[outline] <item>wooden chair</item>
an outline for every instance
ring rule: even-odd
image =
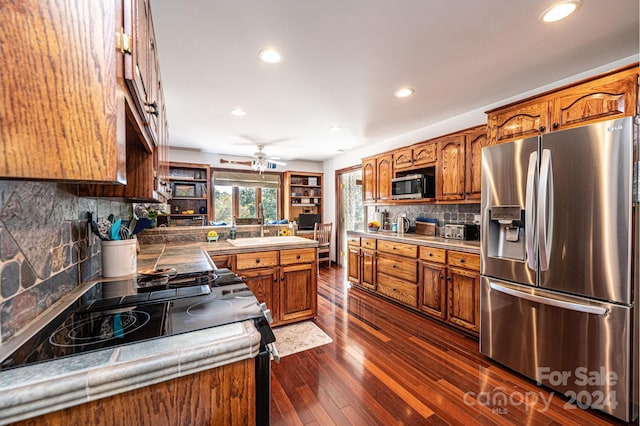
[[[330,248],[330,242],[332,231],[332,223],[315,223],[314,228],[314,235],[313,239],[318,241],[318,258],[317,256],[318,274],[321,261],[322,262],[328,262],[331,267]]]

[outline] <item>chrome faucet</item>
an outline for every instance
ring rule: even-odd
[[[264,237],[264,216],[263,207],[262,203],[259,203],[258,206],[258,215],[260,226],[260,237]]]

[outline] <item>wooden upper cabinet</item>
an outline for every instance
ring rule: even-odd
[[[491,144],[501,143],[555,131],[584,125],[599,121],[634,115],[637,102],[638,63],[575,83],[505,107],[487,112]]]
[[[393,156],[393,167],[395,171],[401,170],[413,167],[414,160],[413,155],[413,150],[412,146],[407,148],[401,149],[394,151]]]
[[[81,2],[66,0],[57,1],[3,2],[0,8],[0,73],[0,91],[3,95],[0,106],[0,177],[7,178],[97,182],[125,182],[126,169],[124,128],[119,126],[124,120],[124,107],[121,93],[118,89],[117,63],[122,55],[116,48],[115,32],[118,25],[118,4],[112,1],[95,1]]]
[[[637,69],[632,69],[619,74],[611,75],[597,80],[584,83],[563,91],[554,99],[553,104],[551,130],[560,130],[587,124],[592,122],[629,116],[634,114],[637,94]]]
[[[469,131],[465,137],[466,160],[465,181],[465,195],[467,199],[480,199],[481,193],[481,174],[482,148],[488,146],[489,140],[487,136],[487,127],[483,125]]]
[[[433,142],[426,142],[415,145],[413,149],[413,165],[416,167],[420,166],[424,166],[434,164],[437,160],[437,143]]]
[[[465,137],[461,134],[455,134],[442,138],[438,143],[438,156],[439,160],[436,177],[437,187],[436,195],[439,200],[459,200],[464,199],[465,163]]]
[[[367,202],[371,202],[376,200],[376,179],[376,158],[369,158],[367,159],[363,159],[362,164],[362,183],[363,201]]]
[[[547,97],[543,99],[529,102],[494,112],[488,113],[488,122],[490,127],[491,137],[491,143],[496,144],[507,142],[518,139],[539,135],[547,130],[549,109]]]
[[[393,177],[393,157],[391,153],[377,157],[377,197],[378,200],[391,200],[392,196],[392,183],[391,181]]]

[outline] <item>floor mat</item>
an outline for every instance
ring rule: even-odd
[[[280,357],[282,357],[306,350],[333,342],[333,340],[312,321],[306,321],[298,323],[292,324],[274,328],[273,331],[276,338],[276,344]]]

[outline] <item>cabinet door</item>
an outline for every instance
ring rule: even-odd
[[[361,256],[360,260],[361,264],[360,275],[360,284],[364,287],[374,290],[376,289],[376,269],[377,264],[376,259],[376,252],[372,250],[361,249]]]
[[[478,272],[460,268],[449,267],[447,278],[447,292],[448,302],[447,321],[457,326],[476,333],[479,331],[479,286],[480,276]]]
[[[437,180],[438,187],[437,196],[438,200],[459,200],[464,198],[465,149],[464,135],[456,135],[442,139],[438,143],[438,161]]]
[[[317,283],[317,276],[314,264],[303,264],[299,265],[285,266],[280,268],[280,292],[279,299],[280,303],[279,312],[281,322],[291,322],[297,320],[313,318],[316,316],[317,308],[317,293],[316,289]]]
[[[392,154],[382,156],[378,157],[377,162],[377,200],[391,200],[392,196],[392,182],[391,182],[393,175],[393,163]]]
[[[131,36],[131,53],[125,56],[125,63],[124,74],[126,82],[142,121],[145,125],[149,125],[149,111],[145,104],[149,96],[150,84],[150,66],[149,62],[150,52],[150,7],[149,0],[125,0],[124,17],[124,31]]]
[[[413,167],[413,150],[410,146],[409,148],[400,149],[393,152],[393,167],[395,171],[396,171]]]
[[[278,268],[258,268],[260,269],[246,270],[238,272],[239,275],[254,294],[260,303],[264,302],[271,311],[273,319],[272,325],[278,325],[281,318],[279,311],[279,305],[275,303],[278,299]]]
[[[422,294],[420,308],[424,312],[442,320],[446,320],[446,306],[447,302],[446,295],[446,268],[442,265],[432,264],[425,262],[420,262],[420,281]]]
[[[347,260],[347,277],[348,281],[356,285],[360,285],[360,249],[356,247],[348,247]]]
[[[433,142],[427,142],[415,146],[413,150],[413,157],[414,159],[413,164],[415,167],[420,166],[424,166],[436,163],[437,157],[437,143]]]
[[[552,130],[559,130],[584,125],[596,121],[612,119],[633,115],[636,101],[637,70],[628,70],[623,75],[617,74],[592,81],[567,89],[559,93],[553,103],[552,118]]]
[[[488,115],[488,122],[490,126],[490,144],[497,144],[511,141],[517,139],[538,135],[547,131],[547,127],[549,111],[549,103],[547,97],[541,99],[513,107],[493,112]]]
[[[43,1],[39,2],[2,2],[0,9],[0,37],[3,53],[0,57],[0,92],[2,96],[0,111],[0,177],[7,178],[126,183],[125,134],[118,128],[124,117],[124,103],[118,98],[116,64],[121,58],[113,31],[118,25],[116,2],[63,2]],[[93,25],[91,33],[87,28],[89,22]]]
[[[465,182],[465,195],[467,199],[480,199],[481,193],[481,170],[482,148],[488,145],[487,129],[486,126],[482,126],[466,135],[466,159]]]
[[[363,201],[366,202],[376,201],[376,159],[367,159],[363,160],[362,167],[362,180]]]

